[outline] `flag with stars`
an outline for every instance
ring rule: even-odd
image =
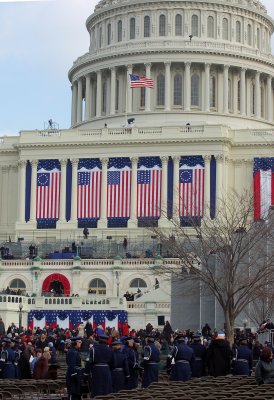
[[[254,158],[253,182],[254,192],[254,219],[257,220],[262,219],[266,219],[268,215],[270,206],[274,205],[274,157],[269,158]]]
[[[99,159],[80,159],[78,167],[78,186],[77,201],[78,219],[89,219],[93,218],[97,219],[100,218],[100,210],[101,178],[102,174],[101,167],[101,163]]]
[[[59,219],[60,199],[60,194],[61,168],[59,160],[40,160],[38,164],[37,171],[36,201],[36,219]]]
[[[161,210],[162,177],[162,166],[160,157],[140,157],[138,161],[137,178],[137,218],[155,217],[159,219]]]
[[[179,182],[179,203],[180,217],[202,217],[204,212],[204,178],[205,174],[204,167],[204,161],[202,156],[183,156],[180,161]]]
[[[130,218],[131,185],[131,179],[132,175],[131,166],[131,160],[127,157],[122,158],[110,158],[109,161],[107,175],[107,218]]]

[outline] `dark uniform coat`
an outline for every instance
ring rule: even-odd
[[[144,347],[144,356],[143,360],[142,365],[144,369],[142,382],[142,386],[143,388],[147,388],[150,384],[154,382],[158,382],[158,378],[159,372],[158,364],[160,360],[160,351],[156,346],[154,343],[150,343]]]
[[[187,381],[191,379],[192,375],[192,370],[194,363],[195,359],[194,350],[190,347],[184,342],[177,342],[173,349],[171,353],[168,357],[173,363],[171,366],[171,370],[170,381]]]
[[[5,379],[15,379],[16,377],[16,371],[14,363],[15,359],[15,352],[11,348],[7,347],[3,349],[1,353],[1,360],[3,361],[2,368],[2,378]]]
[[[126,355],[128,363],[129,371],[129,375],[130,375],[127,381],[126,388],[127,389],[133,389],[137,388],[138,384],[138,372],[139,368],[137,355],[136,351],[132,348],[125,346],[123,349],[123,353]]]
[[[129,379],[130,375],[129,371],[128,362],[126,355],[122,352],[120,350],[114,350],[114,368],[111,372],[112,378],[113,393],[116,393],[122,390],[126,389],[126,381]]]
[[[247,376],[251,375],[252,370],[253,366],[253,357],[252,350],[248,348],[249,347],[245,344],[241,344],[238,348],[235,349],[235,352],[233,362],[233,371],[232,371],[234,375],[247,375]]]
[[[207,350],[207,363],[209,375],[216,377],[219,376],[224,376],[230,373],[231,359],[232,354],[229,343],[224,339],[216,339],[212,341]]]
[[[81,399],[81,377],[82,373],[81,368],[81,362],[80,355],[78,350],[74,348],[70,348],[67,353],[66,358],[67,367],[66,378],[66,383],[68,395],[68,399],[71,400],[76,400]]]
[[[205,371],[206,353],[206,348],[198,341],[199,342],[194,341],[190,346],[193,350],[194,351],[195,359],[192,366],[192,377],[201,377],[205,375]]]

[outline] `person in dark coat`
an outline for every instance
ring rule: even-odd
[[[165,338],[168,343],[169,345],[171,341],[171,336],[173,332],[172,329],[171,325],[170,325],[169,321],[166,321],[165,324],[164,328],[162,333],[164,338]]]
[[[76,337],[71,339],[71,347],[68,351],[66,357],[67,368],[66,377],[66,384],[68,396],[68,400],[81,400],[81,380],[82,374],[81,361],[80,357],[79,350],[81,346],[81,338]]]
[[[248,376],[251,375],[253,366],[253,357],[252,350],[248,347],[247,342],[247,338],[243,336],[240,340],[240,344],[239,347],[236,347],[234,353],[232,367],[232,371],[234,375],[244,375]]]
[[[224,376],[231,373],[231,364],[232,354],[229,343],[225,338],[225,333],[219,333],[217,337],[211,342],[207,350],[207,362],[206,360],[209,375],[216,377],[220,376]]]
[[[255,378],[256,382],[258,385],[267,384],[273,384],[274,382],[274,365],[273,354],[272,350],[268,347],[264,347],[262,350],[260,359],[257,364],[255,370]]]
[[[142,364],[143,369],[144,367],[142,382],[142,386],[143,388],[147,388],[150,384],[154,382],[158,382],[159,369],[158,365],[160,360],[160,352],[159,348],[154,344],[155,340],[153,336],[148,335],[146,339],[147,343],[144,347],[143,354],[144,354]]]
[[[91,396],[94,397],[101,395],[106,395],[112,393],[112,380],[111,371],[114,366],[114,351],[108,347],[108,342],[109,336],[102,334],[98,337],[99,343],[94,344],[90,351],[89,357],[89,361],[87,362],[85,370],[88,375],[91,371],[92,376],[91,381]]]
[[[11,340],[7,338],[8,339],[3,339],[3,346],[1,354],[1,357],[0,357],[3,362],[2,367],[2,378],[5,379],[15,379],[16,377],[16,371],[14,363],[15,359],[15,352],[11,347]]]
[[[208,324],[207,322],[204,327],[202,329],[202,336],[207,339],[211,336],[211,329],[209,325]]]
[[[86,336],[88,339],[91,335],[92,337],[93,332],[93,328],[91,323],[88,321],[87,321],[84,329],[85,331]]]
[[[201,377],[205,375],[206,352],[206,348],[201,343],[201,336],[199,335],[194,335],[193,340],[193,341],[190,345],[190,346],[193,350],[194,351],[195,359],[192,366],[192,377]]]
[[[29,359],[28,354],[26,350],[24,345],[22,345],[19,349],[20,352],[18,362],[18,378],[21,379],[31,379],[32,377],[31,369]]]
[[[170,374],[170,381],[187,381],[191,379],[192,375],[192,370],[195,359],[194,350],[188,346],[185,342],[183,335],[178,335],[174,343],[174,346],[171,353],[168,357],[167,362],[167,369]]]
[[[126,356],[121,350],[122,343],[120,341],[116,341],[111,343],[111,346],[114,351],[114,362],[113,369],[111,372],[112,377],[113,393],[116,393],[122,390],[126,389],[126,383],[130,376],[127,358]]]
[[[123,352],[126,356],[127,358],[129,369],[129,375],[130,375],[127,381],[126,389],[130,389],[129,390],[137,388],[138,384],[138,376],[139,366],[137,357],[137,353],[134,348],[134,342],[133,338],[129,337],[124,339],[124,344]]]
[[[5,325],[1,317],[0,318],[0,337],[5,335]]]

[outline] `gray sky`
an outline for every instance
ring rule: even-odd
[[[46,121],[51,118],[59,124],[61,128],[68,128],[70,124],[71,92],[67,74],[74,60],[88,51],[89,43],[89,36],[85,26],[86,19],[93,11],[97,1],[93,0],[78,0],[22,1],[0,0],[0,118],[0,136],[7,134],[15,134],[20,130],[43,129]],[[263,0],[262,3],[267,7],[269,15],[274,19],[274,0]]]

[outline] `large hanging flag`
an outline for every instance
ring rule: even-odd
[[[257,220],[262,219],[266,219],[268,215],[270,206],[274,204],[274,157],[270,158],[254,158],[253,185],[254,183],[254,219]]]
[[[137,177],[137,194],[138,198],[137,205],[137,217],[140,218],[159,218],[161,213],[161,204],[162,182],[162,166],[160,157],[140,157],[138,162]]]
[[[153,88],[154,86],[154,81],[150,78],[144,76],[140,76],[135,74],[130,74],[130,87],[133,88],[145,87],[149,88]]]
[[[132,174],[131,169],[131,160],[127,157],[122,158],[110,158],[109,161],[107,175],[107,218],[130,218],[131,185],[131,178]]]
[[[100,210],[101,178],[102,174],[101,167],[101,163],[99,159],[80,159],[78,167],[78,190],[77,197],[78,201],[77,206],[77,211],[78,219],[96,219],[100,218]]]
[[[61,179],[60,164],[59,160],[40,160],[38,164],[37,171],[36,201],[36,219],[59,219],[60,197],[60,181]]]
[[[179,195],[180,197],[179,201],[180,217],[202,217],[204,212],[204,178],[205,174],[204,167],[204,161],[202,156],[183,156],[180,161],[179,184]]]

